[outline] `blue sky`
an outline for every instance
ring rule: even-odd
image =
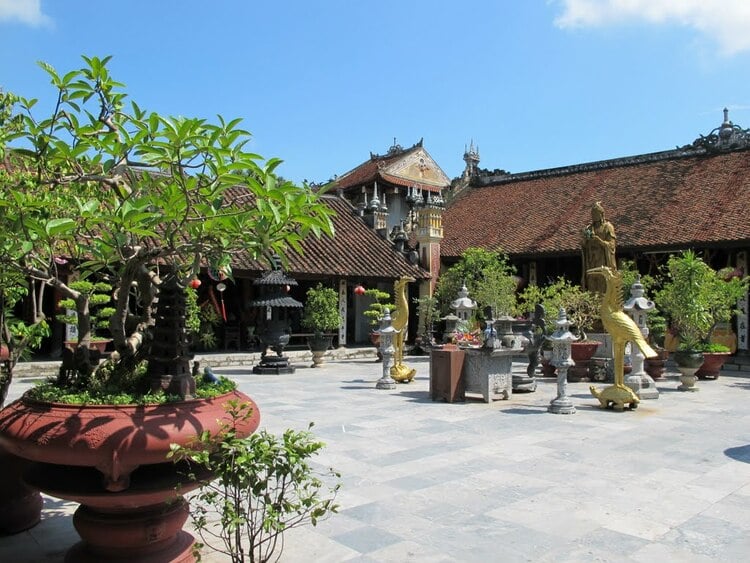
[[[406,148],[424,137],[425,147],[451,178],[462,173],[464,147],[472,140],[480,147],[481,167],[519,172],[669,149],[688,143],[719,125],[726,105],[735,124],[750,128],[750,4],[747,0],[524,0],[386,0],[252,1],[130,0],[124,3],[95,0],[0,0],[0,87],[51,105],[52,93],[35,61],[44,60],[63,72],[81,66],[80,55],[113,55],[111,70],[141,107],[172,115],[241,117],[254,136],[252,149],[265,157],[282,157],[281,175],[293,180],[324,181],[363,162],[371,152],[385,153],[395,140]]]

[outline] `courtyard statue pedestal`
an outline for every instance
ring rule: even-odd
[[[512,394],[512,357],[518,353],[513,350],[482,348],[473,349],[469,348],[466,352],[463,370],[463,377],[466,393],[480,394],[486,402],[501,399],[509,399]]]

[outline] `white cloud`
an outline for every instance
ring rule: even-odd
[[[557,26],[563,28],[602,27],[628,23],[636,23],[643,22],[656,25],[663,24],[679,25],[691,28],[706,36],[716,43],[723,54],[731,55],[744,51],[750,51],[750,1],[746,0],[560,0],[563,12],[554,20]]]
[[[41,12],[41,0],[0,0],[0,22],[5,21],[18,21],[33,26],[51,25],[51,19]]]

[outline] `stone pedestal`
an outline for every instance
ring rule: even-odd
[[[516,351],[510,350],[480,348],[482,349],[470,349],[466,350],[463,373],[465,392],[480,394],[487,403],[499,399],[509,399],[512,394],[512,358]]]

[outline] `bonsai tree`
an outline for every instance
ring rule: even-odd
[[[304,306],[301,322],[302,326],[314,332],[316,339],[321,339],[324,332],[338,329],[341,323],[341,318],[338,306],[338,293],[333,289],[329,287],[325,287],[319,282],[315,287],[308,289]]]
[[[516,309],[516,299],[517,279],[508,271],[504,271],[497,269],[490,269],[485,274],[484,278],[478,285],[477,289],[473,294],[479,307],[489,308],[491,312],[492,318],[497,319],[503,316],[511,316]]]
[[[116,310],[112,307],[108,306],[112,299],[111,295],[112,289],[111,285],[105,282],[73,281],[68,284],[71,289],[87,294],[90,309],[92,340],[102,340],[108,338],[108,331],[109,319]],[[64,323],[78,326],[78,318],[75,312],[73,314],[61,313],[56,316],[57,320]],[[58,308],[62,310],[75,310],[76,304],[74,300],[69,298],[58,301]]]
[[[309,234],[333,233],[329,208],[320,201],[320,193],[279,179],[274,172],[281,161],[273,158],[265,162],[245,148],[251,135],[239,127],[240,120],[170,117],[145,110],[128,99],[122,84],[109,75],[109,58],[84,57],[84,67],[62,74],[42,62],[57,96],[49,114],[38,113],[36,100],[5,93],[0,100],[0,273],[13,273],[50,287],[75,304],[80,339],[64,384],[82,387],[118,388],[130,385],[136,366],[149,357],[155,325],[156,298],[171,279],[178,289],[202,267],[220,268],[231,275],[229,265],[239,252],[258,261],[277,253],[284,261],[288,247],[299,250],[299,241]],[[114,311],[107,324],[115,349],[106,365],[98,365],[89,358],[88,346],[92,337],[91,294],[77,289],[67,282],[73,270],[83,282],[107,281],[114,287]]]
[[[709,344],[713,331],[718,323],[729,321],[736,308],[737,301],[748,291],[748,277],[743,279],[736,277],[725,279],[720,273],[713,269],[691,250],[670,257],[663,272],[662,288],[656,293],[656,302],[668,317],[671,327],[680,339],[679,349],[687,351],[700,351]]]
[[[364,295],[368,296],[373,300],[363,314],[370,319],[371,330],[376,331],[379,329],[379,324],[386,308],[393,314],[395,310],[395,306],[389,293],[375,288],[365,290]]]
[[[418,334],[421,339],[422,346],[429,346],[432,342],[432,332],[434,327],[434,323],[439,319],[437,301],[436,297],[430,296],[422,296],[413,300],[417,306],[418,322]]]
[[[581,341],[587,340],[587,332],[591,331],[599,317],[600,298],[597,294],[584,290],[578,285],[572,283],[562,277],[543,287],[529,285],[523,290],[519,297],[518,311],[523,314],[531,314],[538,303],[545,307],[545,333],[550,334],[556,329],[556,322],[560,308],[564,308],[568,319],[571,323],[571,329]]]

